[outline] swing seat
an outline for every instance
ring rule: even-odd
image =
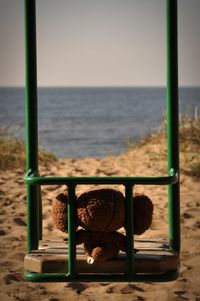
[[[176,279],[179,275],[180,228],[179,156],[178,127],[178,78],[177,19],[177,0],[167,0],[167,79],[167,136],[168,176],[138,177],[121,176],[55,177],[46,176],[40,177],[38,173],[38,130],[37,89],[36,28],[36,15],[35,0],[25,0],[26,44],[26,156],[26,167],[27,173],[25,180],[27,187],[27,203],[28,253],[25,257],[24,264],[25,269],[24,278],[28,281],[38,282],[71,281],[158,281],[171,281]],[[124,185],[125,189],[127,224],[126,230],[127,240],[127,255],[121,252],[117,257],[107,261],[88,264],[82,247],[78,246],[74,255],[75,239],[74,233],[75,223],[75,205],[76,185]],[[165,240],[136,240],[132,247],[133,232],[133,214],[132,197],[134,185],[169,185],[168,204],[170,243]],[[39,241],[42,236],[42,206],[41,185],[67,185],[69,197],[68,208],[69,242],[70,250],[68,257],[68,241]],[[139,250],[132,256],[133,247]],[[34,250],[39,243],[39,248]]]
[[[177,252],[171,250],[166,240],[159,240],[151,239],[149,240],[135,240],[134,246],[138,251],[134,255],[134,269],[137,274],[162,274],[177,270],[179,266],[179,260]],[[52,241],[48,240],[46,241],[40,241],[38,250],[34,250],[25,256],[24,265],[25,271],[37,273],[68,273],[68,245],[66,241]],[[92,273],[96,274],[107,273],[121,274],[127,272],[127,268],[126,253],[122,252],[115,258],[102,262],[94,261],[94,264],[88,264],[86,255],[84,255],[83,246],[77,246],[76,256],[77,264],[77,272],[81,274],[84,273]]]

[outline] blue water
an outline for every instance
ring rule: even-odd
[[[128,138],[136,141],[147,134],[160,128],[162,124],[163,115],[166,110],[165,102],[166,94],[165,88],[38,88],[39,125],[39,145],[46,150],[54,152],[59,157],[84,157],[88,156],[99,157],[103,157],[109,153],[116,154],[123,152],[126,148],[126,142]],[[0,127],[4,126],[8,126],[12,133],[23,138],[25,137],[25,94],[23,88],[0,88]],[[195,109],[200,108],[200,88],[181,88],[179,93],[180,113],[190,110],[193,114]]]

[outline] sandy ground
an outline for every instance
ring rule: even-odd
[[[36,301],[34,300],[51,301],[66,300],[95,301],[112,300],[116,301],[123,300],[131,301],[156,300],[190,300],[200,301],[200,197],[200,184],[189,176],[181,174],[181,221],[182,245],[180,258],[181,262],[181,275],[176,281],[163,283],[29,283],[23,280],[23,261],[26,250],[26,188],[23,181],[24,171],[19,170],[1,172],[0,179],[0,234],[1,238],[0,253],[1,268],[0,279],[0,300],[4,301],[11,300]],[[119,156],[108,156],[100,160],[92,158],[87,158],[82,160],[74,159],[59,160],[52,166],[40,166],[41,174],[50,175],[94,175],[98,176],[109,175],[145,175],[149,176],[166,174],[167,169],[165,161],[166,153],[165,147],[160,148],[162,143],[158,145],[149,144],[129,151]],[[150,230],[144,234],[148,237],[166,237],[168,232],[167,217],[167,186],[136,186],[134,191],[146,193],[153,200],[155,209],[153,222]],[[45,238],[57,238],[64,236],[53,227],[51,215],[51,200],[65,187],[47,186],[42,189],[44,212],[43,221]],[[87,190],[92,187],[77,186],[77,194]],[[119,186],[117,188],[123,191],[123,187]]]

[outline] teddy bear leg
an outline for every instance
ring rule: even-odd
[[[103,246],[97,246],[90,252],[92,253],[88,254],[90,259],[90,256],[95,261],[105,261],[112,258],[119,253],[117,252],[113,253],[113,250],[111,250]]]

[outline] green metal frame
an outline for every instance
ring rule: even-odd
[[[42,282],[65,281],[168,281],[176,279],[179,274],[179,270],[157,275],[152,274],[144,275],[137,275],[134,271],[133,228],[132,199],[133,189],[135,184],[150,185],[168,185],[169,189],[168,195],[169,213],[169,240],[170,248],[178,253],[180,252],[180,214],[179,169],[178,112],[178,65],[177,42],[177,0],[167,0],[167,76],[167,120],[168,142],[168,175],[163,177],[74,177],[41,177],[38,173],[38,131],[37,88],[36,39],[36,23],[35,0],[25,0],[25,21],[26,61],[26,163],[27,174],[24,181],[27,185],[27,247],[28,253],[32,250],[36,250],[40,239],[42,239],[42,205],[40,189],[42,185],[67,185],[69,194],[68,215],[68,273],[64,274],[44,274],[25,272],[23,277],[29,281]],[[81,185],[90,184],[122,184],[125,188],[126,210],[127,273],[123,274],[80,274],[76,273],[76,262],[75,225],[75,192],[77,184]]]

